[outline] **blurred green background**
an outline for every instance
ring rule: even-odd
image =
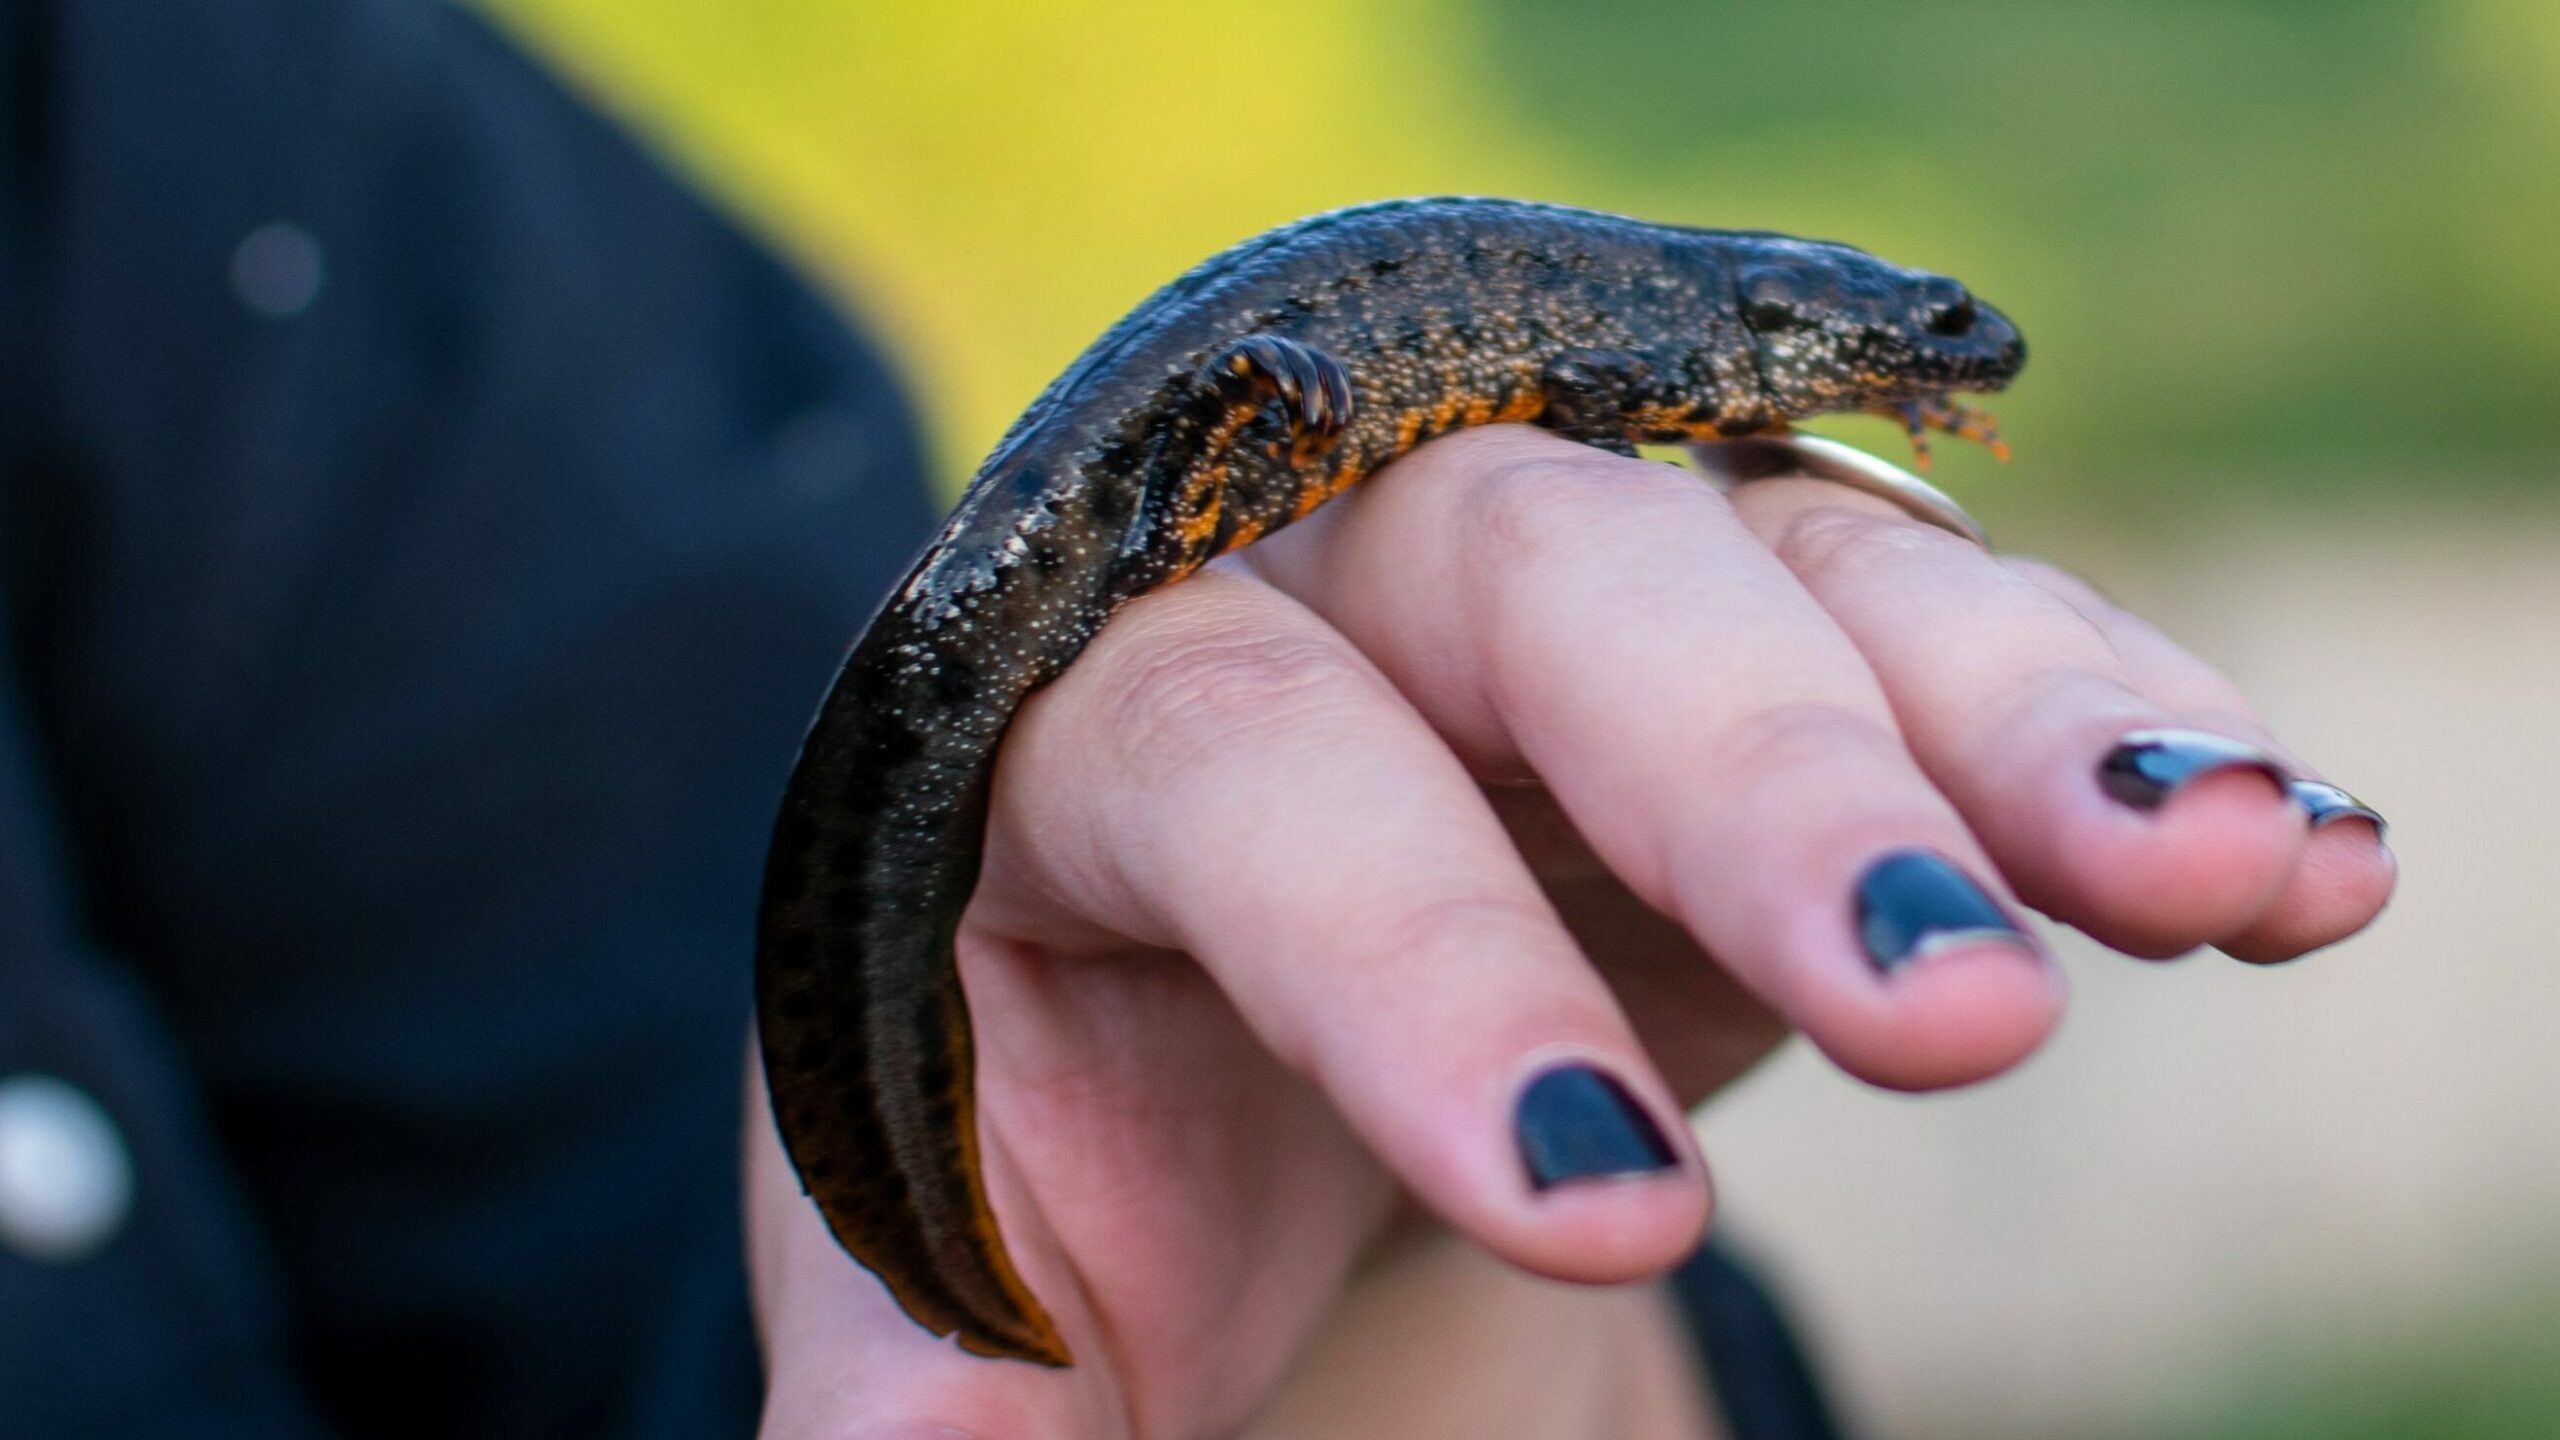
[[[828,3],[824,0],[485,0],[490,10],[823,279],[889,340],[932,424],[942,480],[956,486],[1017,410],[1091,337],[1162,280],[1238,238],[1313,210],[1400,193],[1487,192],[1839,239],[1965,279],[2021,321],[2035,360],[2001,410],[2018,462],[1944,445],[1941,477],[1993,520],[2074,564],[2235,672],[2295,744],[2392,813],[2408,882],[2377,933],[2311,965],[2263,974],[2208,962],[2164,972],[2077,953],[2072,1027],[2022,1073],[1972,1096],[1923,1103],[1856,1090],[1797,1053],[1712,1108],[1705,1123],[1734,1219],[1796,1277],[1860,1414],[1883,1436],[2549,1440],[2560,1433],[2560,975],[2543,816],[2560,807],[2560,579],[2560,5],[2550,0],[1867,0],[1783,3],[1299,0],[1295,3]],[[1832,428],[1895,454],[1881,423],[1852,418]]]

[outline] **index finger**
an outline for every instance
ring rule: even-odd
[[[1430,1207],[1508,1260],[1553,1277],[1598,1282],[1632,1279],[1676,1262],[1705,1219],[1705,1180],[1677,1104],[1462,766],[1363,655],[1301,606],[1260,581],[1215,568],[1168,592],[1131,603],[1067,675],[1027,706],[999,764],[986,882],[972,924],[1036,938],[1056,935],[1057,910],[1122,936],[1195,955],[1273,1054],[1314,1081],[1375,1152]]]

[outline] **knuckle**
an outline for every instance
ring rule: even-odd
[[[1559,555],[1595,544],[1626,525],[1630,518],[1674,512],[1723,509],[1725,501],[1691,473],[1676,466],[1628,459],[1583,447],[1580,453],[1535,453],[1486,469],[1479,477],[1471,513],[1474,531],[1471,555],[1479,557],[1482,573],[1500,575],[1549,563]]]
[[[1318,720],[1371,688],[1373,679],[1340,641],[1324,633],[1234,622],[1201,624],[1149,637],[1149,642],[1124,652],[1110,674],[1101,719],[1120,750],[1138,760],[1138,773],[1188,761],[1210,761],[1251,743],[1253,736]]]
[[[1474,966],[1465,1007],[1479,1017],[1534,1009],[1543,1024],[1559,1023],[1564,1008],[1552,985],[1536,985],[1534,994],[1517,988],[1522,977],[1540,967],[1499,966],[1500,979],[1485,978],[1484,957],[1512,957],[1541,952],[1565,953],[1562,926],[1534,889],[1511,894],[1489,887],[1416,894],[1380,884],[1366,897],[1352,900],[1307,935],[1310,962],[1324,966],[1328,988],[1346,1004],[1397,1009],[1448,984],[1448,976]],[[1320,1015],[1303,1015],[1268,1038],[1282,1061],[1305,1074],[1326,1072],[1326,1046],[1339,1029]],[[1429,1008],[1449,1014],[1456,1002],[1445,1001]]]
[[[2053,562],[2038,557],[2013,554],[2001,557],[2001,563],[2026,580],[2089,615],[2100,616],[2119,611],[2121,607],[2091,582],[2074,572]]]
[[[2030,726],[2048,722],[2052,717],[2086,713],[2138,713],[2148,708],[2139,692],[2121,676],[2078,664],[2058,663],[2024,668],[2010,678],[1998,706],[2013,725]],[[1985,724],[1982,732],[1995,733],[1999,727]]]
[[[1774,548],[1797,573],[1813,581],[1828,575],[1863,573],[1902,565],[1914,558],[1944,555],[1948,546],[1966,544],[1942,531],[1895,515],[1879,514],[1842,503],[1808,506],[1789,517],[1777,535]]]
[[[1507,894],[1485,888],[1419,898],[1403,893],[1383,895],[1369,907],[1355,910],[1345,918],[1346,942],[1339,951],[1354,968],[1374,971],[1414,961],[1436,967],[1436,957],[1458,954],[1498,953],[1519,948],[1523,934],[1553,929],[1557,922],[1541,900],[1529,893]]]
[[[1577,478],[1568,467],[1541,456],[1489,467],[1478,478],[1472,511],[1479,544],[1472,548],[1481,563],[1495,570],[1507,570],[1549,554],[1561,531],[1574,525]]]
[[[2179,660],[2173,662],[2180,672],[2167,699],[2173,707],[2188,712],[2199,724],[2227,724],[2241,727],[2236,733],[2266,739],[2266,723],[2241,686],[2219,667],[2190,653],[2178,651]]]
[[[2016,765],[2017,756],[2044,754],[2057,736],[2079,734],[2088,725],[2138,728],[2156,710],[2120,676],[2068,663],[2036,666],[2011,675],[1997,695],[1985,697],[1973,722],[1941,742],[1951,765],[1969,776],[2008,776],[2008,783],[2035,784],[2035,767]],[[2093,754],[2072,763],[2095,760]]]
[[[1765,706],[1734,722],[1719,745],[1719,762],[1729,773],[1768,783],[1786,784],[1805,774],[1836,771],[1845,757],[1869,758],[1880,755],[1908,761],[1902,738],[1888,722],[1844,702],[1818,699]]]

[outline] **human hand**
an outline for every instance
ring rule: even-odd
[[[1693,474],[1499,426],[1433,442],[1299,526],[1129,608],[1014,724],[998,770],[984,875],[957,947],[976,1022],[985,1171],[1014,1256],[1080,1359],[1064,1372],[972,1357],[919,1329],[835,1243],[789,1176],[760,1099],[750,1103],[749,1229],[771,1384],[767,1434],[818,1437],[1210,1435],[1231,1433],[1272,1394],[1409,1194],[1440,1219],[1526,1271],[1585,1283],[1633,1280],[1677,1263],[1704,1224],[1708,1190],[1681,1114],[1796,1028],[1853,1075],[1903,1089],[1965,1084],[2014,1064],[2060,1017],[2062,986],[2031,940],[1999,928],[2010,896],[2139,955],[2216,944],[2247,959],[2278,960],[2352,933],[2388,896],[2393,865],[2363,820],[2313,828],[2267,767],[2172,740],[2100,766],[2127,734],[2184,728],[2243,741],[2300,775],[2222,678],[2065,575],[1987,554],[1837,485],[1777,479],[1721,498]]]

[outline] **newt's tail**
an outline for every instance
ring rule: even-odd
[[[880,689],[893,683],[877,663],[901,627],[885,616],[851,659],[805,744],[777,823],[765,875],[756,980],[761,1046],[775,1118],[794,1167],[840,1243],[885,1282],[910,1317],[975,1353],[1065,1367],[1072,1359],[1052,1320],[1012,1267],[986,1193],[977,1137],[972,1032],[952,949],[959,918],[977,881],[992,758],[1003,718],[981,714],[977,724],[926,723]]]

